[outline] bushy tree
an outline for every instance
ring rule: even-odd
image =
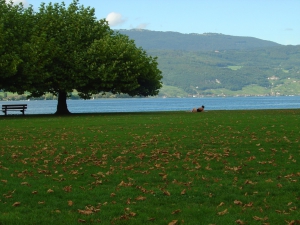
[[[22,4],[14,5],[13,2],[7,2],[4,0],[0,0],[0,89],[8,90],[14,92],[23,92],[23,88],[21,88],[22,80],[25,80],[22,73],[25,58],[27,53],[24,50],[24,44],[29,42],[30,35],[33,21],[33,12],[32,7],[24,8]]]
[[[28,90],[34,98],[40,96],[48,92],[58,96],[57,114],[69,114],[66,101],[68,93],[76,89],[82,99],[88,99],[94,94],[102,92],[126,93],[132,96],[138,95],[142,96],[157,95],[161,85],[161,72],[157,67],[156,58],[150,56],[142,49],[136,47],[135,43],[126,36],[111,30],[106,20],[96,20],[94,8],[80,6],[78,0],[74,0],[67,8],[64,3],[46,4],[42,3],[38,12],[33,13],[32,8],[24,10],[19,4],[20,10],[16,10],[12,13],[23,18],[31,26],[27,28],[27,35],[20,43],[22,53],[19,61],[19,67],[6,76],[1,76],[2,88],[8,91],[16,91],[20,93]],[[15,78],[15,86],[8,85],[11,77]],[[3,5],[6,1],[0,0]]]

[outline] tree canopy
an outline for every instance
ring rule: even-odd
[[[1,33],[0,42],[0,89],[19,93],[30,92],[31,96],[38,97],[48,92],[58,96],[57,114],[69,114],[66,101],[68,93],[76,89],[82,99],[88,99],[94,94],[103,92],[126,93],[132,96],[150,96],[157,95],[160,88],[162,76],[157,63],[157,58],[150,56],[141,48],[136,47],[135,43],[126,36],[111,29],[105,19],[97,20],[94,9],[80,5],[78,0],[74,0],[68,7],[63,3],[48,4],[42,3],[38,12],[34,12],[32,6],[24,8],[22,4],[16,5],[0,0],[0,29]]]

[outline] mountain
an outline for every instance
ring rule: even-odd
[[[210,33],[198,34],[194,33],[188,34],[184,34],[176,32],[166,32],[154,31],[139,29],[133,29],[131,30],[119,30],[119,32],[128,36],[135,41],[137,46],[142,47],[146,50],[158,49],[161,50],[175,50],[198,51],[202,51],[225,50],[234,49],[238,50],[245,49],[249,49],[265,47],[270,47],[281,46],[275,42],[267,41],[251,37],[240,37],[221,34],[215,33]]]
[[[183,34],[175,32],[163,32],[144,30],[119,30],[120,33],[125,34],[135,41],[136,45],[141,47],[146,50],[149,54],[158,58],[159,68],[162,72],[164,86],[160,92],[160,96],[175,97],[198,96],[215,96],[282,95],[300,95],[300,46],[286,46],[278,44],[274,42],[262,40],[251,37],[239,37],[213,33],[203,34]]]

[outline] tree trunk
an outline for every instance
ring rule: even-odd
[[[70,114],[70,111],[68,109],[66,99],[67,101],[67,92],[63,91],[59,91],[58,95],[58,99],[57,110],[55,114],[59,115],[63,115]]]

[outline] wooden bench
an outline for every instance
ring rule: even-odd
[[[27,108],[27,104],[14,104],[12,105],[2,105],[2,110],[5,114],[5,116],[7,115],[7,111],[19,111],[23,113],[24,116],[24,113]]]

